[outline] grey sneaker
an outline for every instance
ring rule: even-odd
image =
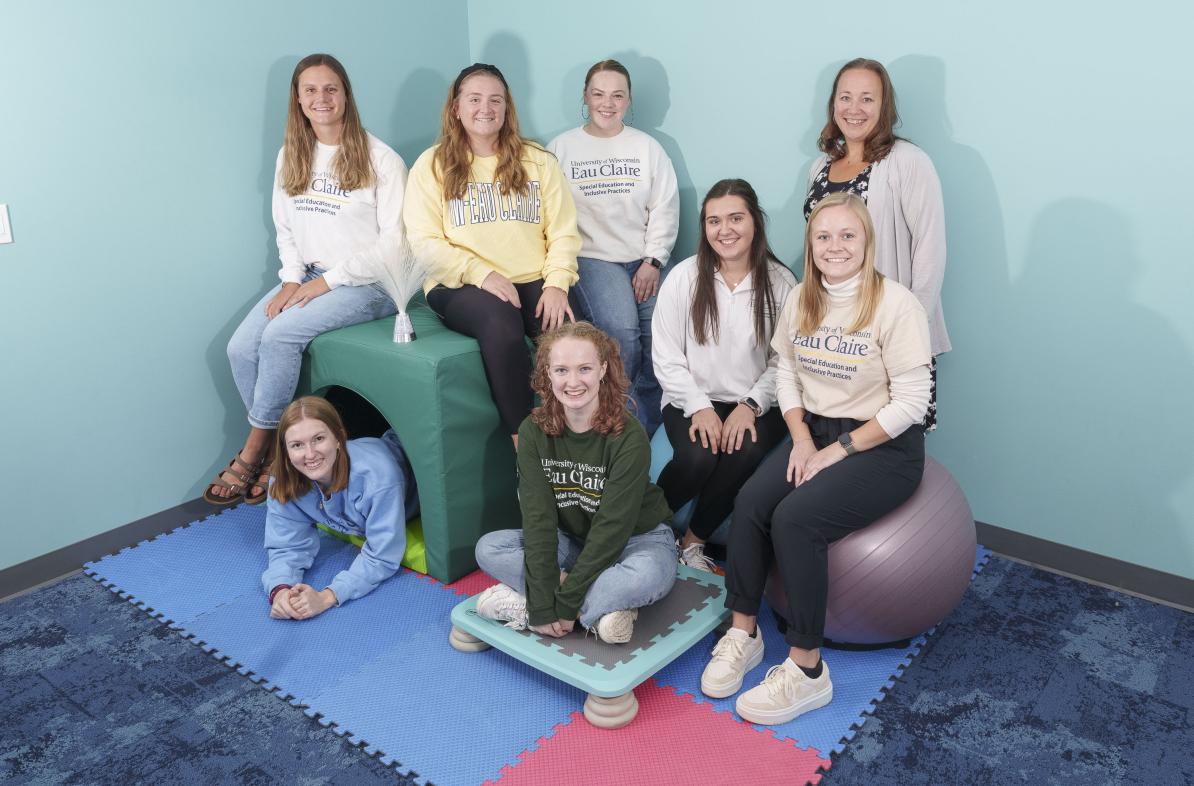
[[[724,576],[724,571],[708,557],[704,553],[704,544],[694,543],[682,550],[679,559],[679,563],[694,569]]]
[[[638,609],[627,609],[607,613],[600,618],[593,629],[596,636],[604,642],[612,644],[622,644],[627,642],[632,638],[634,625],[638,615]]]
[[[771,667],[762,683],[739,696],[736,703],[736,710],[743,719],[756,724],[769,725],[783,724],[806,712],[825,706],[832,700],[833,691],[827,664],[823,663],[821,676],[812,680],[788,658],[784,663]]]
[[[505,623],[506,626],[516,630],[524,630],[528,628],[529,622],[526,597],[506,585],[500,583],[485,590],[477,596],[476,613],[481,617]]]
[[[760,664],[763,656],[764,646],[761,634],[753,637],[741,629],[731,627],[715,646],[710,661],[706,666],[701,677],[701,691],[712,698],[724,698],[732,695],[740,689],[746,673]]]

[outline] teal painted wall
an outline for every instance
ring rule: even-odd
[[[629,66],[635,83],[634,123],[657,136],[677,165],[685,214],[679,251],[694,249],[699,195],[720,177],[744,176],[754,184],[770,214],[773,245],[786,262],[799,258],[804,184],[834,73],[843,61],[865,54],[887,63],[899,93],[904,135],[926,148],[940,171],[946,198],[950,257],[943,297],[955,350],[940,360],[940,430],[929,438],[930,451],[956,474],[981,521],[1194,579],[1194,435],[1189,413],[1194,392],[1194,199],[1190,195],[1194,164],[1184,140],[1194,123],[1194,103],[1188,99],[1184,33],[1171,4],[1150,0],[1113,12],[1016,0],[982,9],[916,0],[896,4],[859,0],[849,21],[836,9],[779,1],[740,4],[605,2],[598,6],[534,2],[495,4],[473,0],[468,7],[472,58],[499,64],[509,78],[526,131],[544,140],[578,123],[583,74],[592,61],[613,55]]]
[[[269,2],[52,4],[6,1],[0,71],[6,74],[6,109],[0,127],[0,201],[9,203],[17,242],[0,248],[0,334],[4,346],[0,482],[7,505],[0,523],[0,570],[196,496],[242,438],[244,426],[223,348],[244,310],[277,279],[267,191],[283,126],[287,78],[298,56],[321,49],[340,55],[351,73],[367,126],[411,161],[434,139],[443,93],[462,62],[497,62],[510,79],[527,132],[544,139],[579,123],[581,78],[591,61],[614,54],[629,65],[635,78],[635,124],[656,134],[678,166],[685,212],[679,253],[692,252],[698,195],[721,176],[745,176],[754,183],[771,215],[773,245],[791,263],[799,256],[804,174],[812,158],[831,78],[840,62],[863,53],[888,63],[899,91],[905,134],[933,155],[945,187],[951,252],[944,297],[956,351],[941,359],[941,428],[929,447],[958,476],[981,520],[1160,570],[1194,578],[1194,436],[1188,415],[1194,380],[1192,156],[1158,135],[1172,128],[1179,141],[1194,122],[1194,105],[1185,98],[1182,25],[1150,22],[1172,16],[1172,5],[1146,0],[1129,14],[1072,14],[1019,0],[981,11],[916,0],[897,5],[860,1],[856,26],[781,1],[739,5],[607,1],[599,7],[540,2],[436,4]]]
[[[274,0],[157,3],[150,0],[35,2],[4,0],[0,48],[5,104],[0,121],[0,202],[9,203],[16,243],[0,246],[0,334],[3,338],[0,477],[6,509],[0,519],[1,569],[196,497],[245,436],[243,409],[232,383],[223,347],[245,310],[275,281],[278,264],[269,210],[269,188],[284,126],[289,76],[299,57],[317,50],[340,56],[351,76],[366,126],[410,162],[434,140],[446,87],[468,55],[466,4],[461,0],[423,4],[376,1],[336,4]]]

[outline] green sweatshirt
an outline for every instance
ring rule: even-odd
[[[531,625],[547,624],[560,619],[575,620],[591,583],[606,569],[615,563],[632,535],[646,534],[672,515],[661,490],[649,481],[650,449],[646,434],[636,417],[627,414],[621,436],[611,437],[592,431],[578,434],[566,429],[560,437],[549,437],[528,418],[520,425],[518,451],[519,487],[525,551],[525,573],[529,618]],[[558,529],[585,542],[580,556],[562,585],[559,580]]]

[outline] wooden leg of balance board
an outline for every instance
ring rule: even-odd
[[[489,649],[491,645],[453,625],[449,637],[449,643],[455,649],[462,652],[477,652]]]
[[[607,729],[615,729],[629,724],[638,713],[638,703],[632,690],[617,697],[605,698],[589,694],[584,704],[583,712],[586,718],[592,725]]]

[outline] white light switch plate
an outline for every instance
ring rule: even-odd
[[[13,242],[13,236],[7,205],[5,204],[0,204],[0,244]]]

